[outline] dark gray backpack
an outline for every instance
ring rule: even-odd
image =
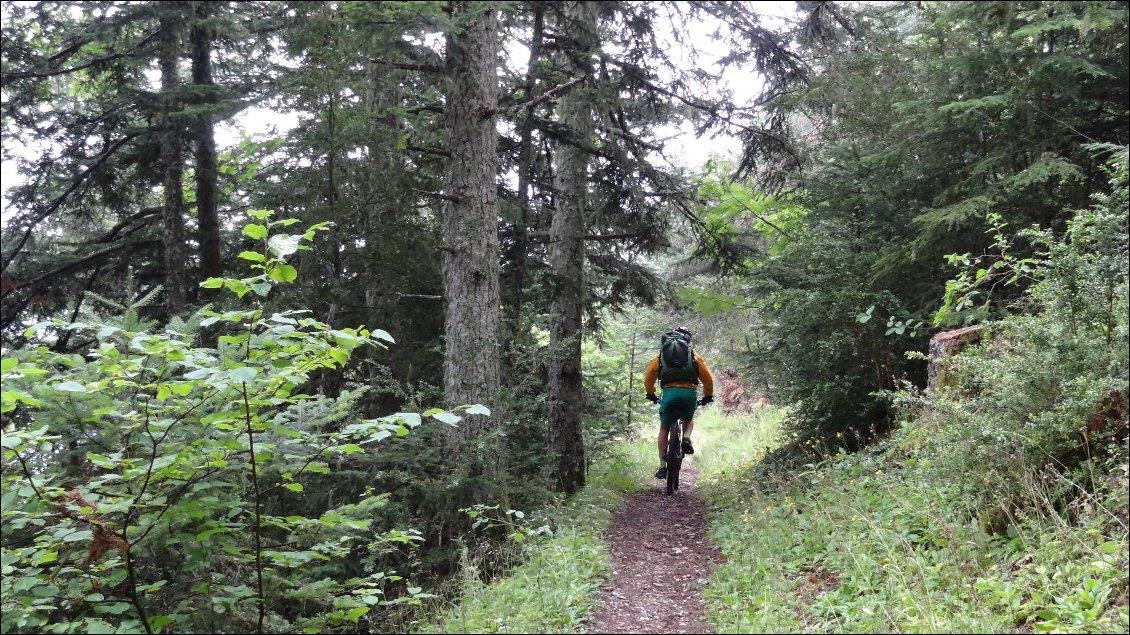
[[[691,343],[687,337],[675,331],[672,331],[661,336],[660,366],[659,380],[661,388],[672,382],[689,382],[697,386],[699,380],[699,370],[694,358],[693,349]]]

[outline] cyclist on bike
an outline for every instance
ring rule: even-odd
[[[665,449],[671,425],[680,419],[684,421],[682,446],[684,454],[693,454],[694,450],[690,439],[693,428],[693,416],[697,405],[704,406],[713,402],[713,377],[705,361],[691,349],[692,359],[682,368],[673,367],[668,363],[661,363],[662,352],[649,362],[645,375],[645,387],[649,401],[660,404],[660,428],[658,438],[658,451],[660,467],[655,476],[659,479],[666,479],[667,471]],[[691,332],[682,326],[663,337],[661,342],[672,336],[682,337],[689,349],[691,340]],[[697,386],[701,380],[704,397],[697,402]],[[657,378],[662,389],[662,402],[655,392]]]

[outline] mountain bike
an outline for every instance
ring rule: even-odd
[[[665,460],[667,468],[666,489],[668,495],[672,495],[679,487],[679,476],[683,459],[685,454],[682,446],[684,419],[679,418],[669,431],[665,454]],[[698,407],[705,407],[709,402],[704,403],[705,398],[697,402]]]

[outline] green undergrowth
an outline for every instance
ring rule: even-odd
[[[642,440],[620,446],[616,452],[592,465],[586,488],[563,505],[549,508],[523,519],[525,548],[515,554],[515,565],[494,581],[483,582],[474,563],[465,560],[452,600],[438,608],[439,618],[431,621],[419,632],[462,633],[495,633],[580,632],[596,607],[600,594],[599,587],[611,574],[608,550],[601,538],[622,498],[627,494],[642,487],[652,462],[650,445]]]
[[[929,459],[910,451],[903,431],[856,454],[837,454],[795,470],[757,463],[780,429],[781,412],[772,410],[744,417],[703,416],[696,434],[702,473],[699,487],[711,509],[712,537],[721,547],[728,562],[716,569],[704,593],[714,625],[722,632],[1126,632],[1129,622],[1127,610],[1127,467],[1125,449],[1106,466],[1109,470],[1097,489],[1074,488],[1079,494],[1066,505],[1053,503],[1053,490],[1073,487],[1054,478],[1030,481],[1028,504],[1006,510],[1004,526],[991,529],[976,514],[961,510],[957,487],[923,465]]]

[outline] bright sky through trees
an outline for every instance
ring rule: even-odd
[[[669,126],[659,127],[660,139],[665,140],[667,149],[665,159],[673,165],[694,169],[715,155],[728,159],[735,158],[740,149],[740,140],[724,133],[698,139],[689,123],[679,127]],[[298,119],[296,113],[255,106],[245,110],[232,119],[217,126],[217,145],[221,150],[237,144],[242,136],[283,135],[297,124]],[[23,182],[12,159],[35,149],[12,145],[11,139],[5,138],[0,168],[3,196],[0,217],[5,225],[12,214],[7,193],[8,189]],[[716,70],[716,61],[728,52],[724,44],[711,36],[715,26],[706,21],[686,23],[691,42],[707,55],[697,63],[704,63],[709,70]],[[759,76],[730,69],[723,75],[725,89],[731,91],[735,104],[748,104],[761,90],[763,83]],[[787,18],[795,14],[795,3],[780,0],[753,3],[766,19],[767,27],[782,28]],[[505,52],[506,61],[514,68],[524,68],[529,52],[521,43],[511,43]],[[668,50],[686,50],[668,33],[658,33],[659,40],[669,42]],[[151,79],[157,86],[159,78],[155,67],[150,71]],[[696,63],[683,54],[679,62],[685,64]],[[442,47],[442,38],[437,38],[436,43]]]

